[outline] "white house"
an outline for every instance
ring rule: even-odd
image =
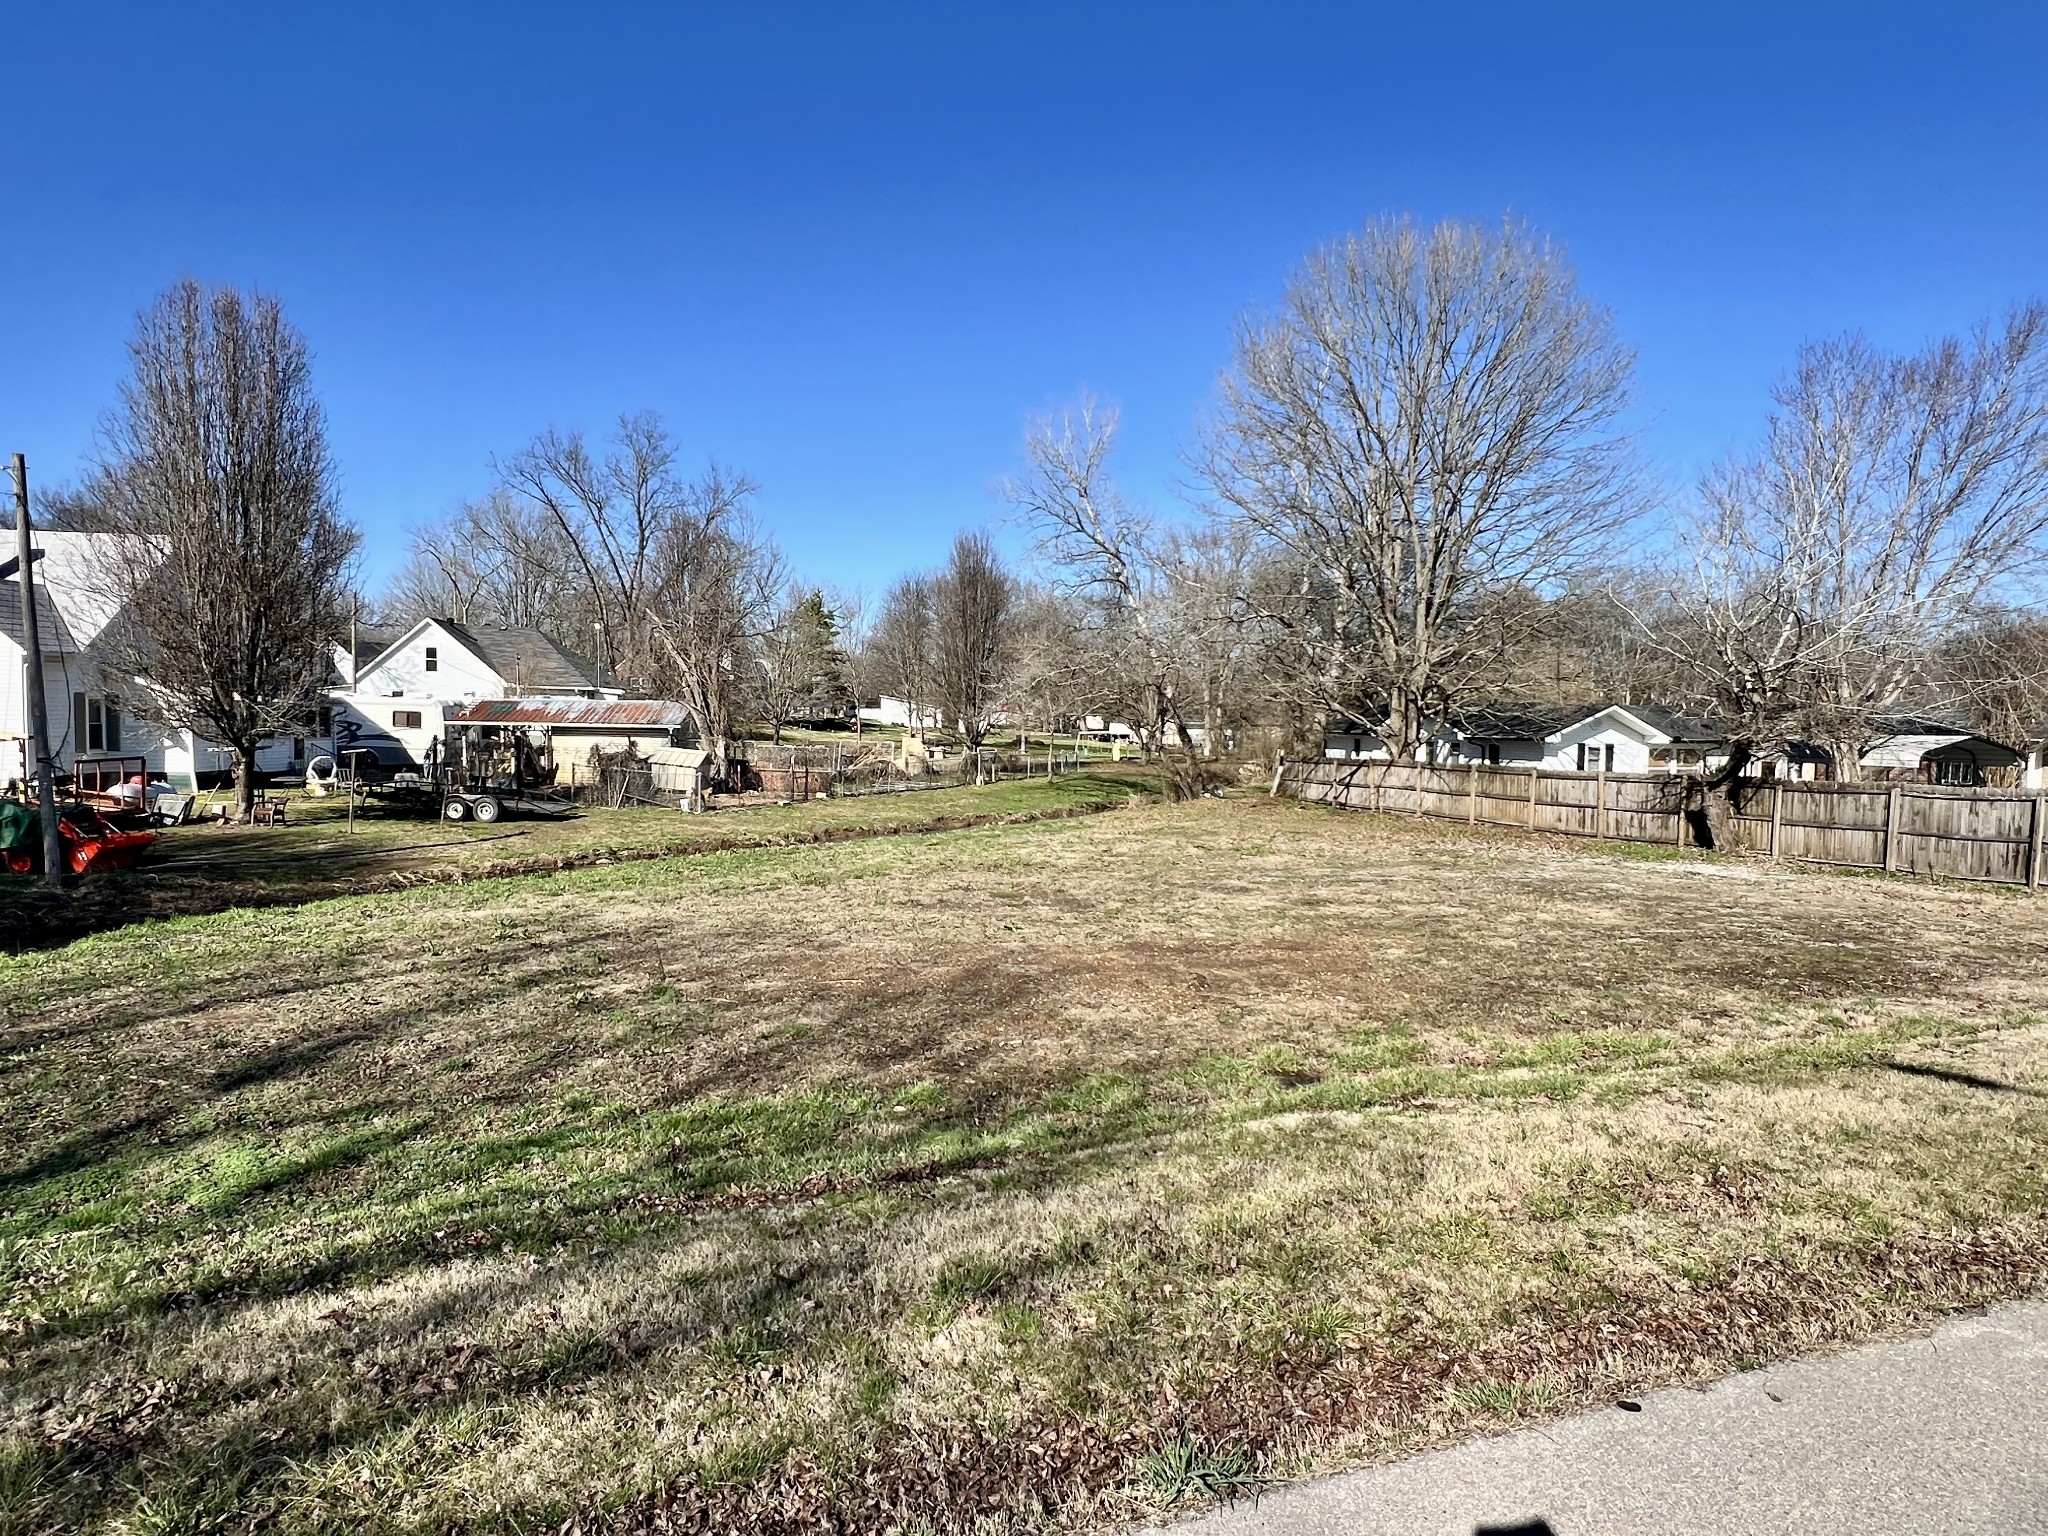
[[[55,759],[63,772],[82,759],[122,756],[141,758],[146,772],[185,789],[224,782],[232,776],[232,753],[205,738],[148,723],[134,706],[145,682],[120,675],[108,662],[104,640],[120,612],[99,572],[112,557],[133,558],[135,541],[114,534],[44,531],[33,534],[33,547],[41,551],[34,570],[38,632],[43,658],[43,684]],[[29,685],[20,572],[0,582],[0,784],[28,776]],[[286,773],[305,761],[308,737],[273,737],[259,745],[258,768],[267,773]]]
[[[913,711],[906,700],[883,695],[873,705],[863,704],[858,711],[859,719],[865,723],[921,730],[941,728],[943,723],[939,711],[930,709]]]
[[[1556,771],[1627,773],[1680,772],[1702,768],[1724,739],[1723,733],[1707,722],[1644,704],[1552,709],[1530,706],[1507,706],[1474,714],[1452,732],[1448,760],[1525,765]]]
[[[1390,761],[1391,754],[1384,740],[1373,728],[1351,716],[1336,716],[1327,723],[1324,730],[1323,755],[1326,759],[1346,761]]]
[[[1424,755],[1439,762],[1502,764],[1555,771],[1645,773],[1696,771],[1711,762],[1724,738],[1710,723],[1653,706],[1635,705],[1578,706],[1506,705],[1475,712],[1456,723],[1437,724],[1428,731]],[[1332,720],[1324,732],[1324,757],[1350,761],[1387,761],[1391,754],[1381,734],[1361,720],[1343,715]]]
[[[1903,717],[1884,721],[1858,759],[1866,777],[1878,780],[1913,781],[1956,786],[1980,786],[1995,782],[2039,788],[2039,764],[2035,753],[2024,754],[1949,722]]]
[[[336,665],[343,682],[329,694],[328,736],[336,757],[366,751],[386,768],[419,766],[450,715],[480,701],[525,698],[620,699],[624,691],[590,661],[565,649],[536,628],[460,624],[447,618],[427,618],[395,634],[367,661],[356,662],[346,646],[336,646]]]

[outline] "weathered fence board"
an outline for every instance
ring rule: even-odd
[[[2041,886],[2044,837],[2048,837],[2048,795],[2017,791],[1953,789],[1919,784],[1822,784],[1761,781],[1736,787],[1730,816],[1721,818],[1722,847],[1796,861],[2008,884]],[[1362,763],[1324,760],[1285,764],[1273,787],[1305,802],[1569,835],[1691,846],[1705,841],[1707,825],[1699,780],[1683,775],[1578,774],[1488,765]]]

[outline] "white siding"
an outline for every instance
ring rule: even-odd
[[[370,699],[378,697],[454,701],[467,701],[504,696],[509,683],[437,624],[430,622],[414,632],[372,668],[360,673],[352,698]],[[427,670],[429,648],[435,650],[435,670]]]

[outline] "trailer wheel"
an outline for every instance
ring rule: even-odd
[[[470,815],[470,808],[464,800],[458,797],[450,796],[443,803],[443,814],[446,819],[455,823],[464,820]]]
[[[491,795],[481,795],[476,797],[471,808],[475,820],[481,824],[490,824],[498,822],[502,813],[501,802]]]

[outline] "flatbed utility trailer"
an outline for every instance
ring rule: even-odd
[[[471,820],[481,824],[494,824],[507,814],[558,817],[568,815],[578,810],[574,802],[538,790],[499,784],[445,785],[441,786],[441,814],[444,819],[457,822]]]
[[[489,826],[509,815],[560,817],[577,812],[576,802],[554,794],[519,762],[490,762],[474,751],[443,752],[438,742],[430,748],[422,771],[400,771],[387,778],[367,776],[357,754],[349,754],[347,774],[336,781],[345,792],[419,814],[434,815],[452,822],[472,821]]]

